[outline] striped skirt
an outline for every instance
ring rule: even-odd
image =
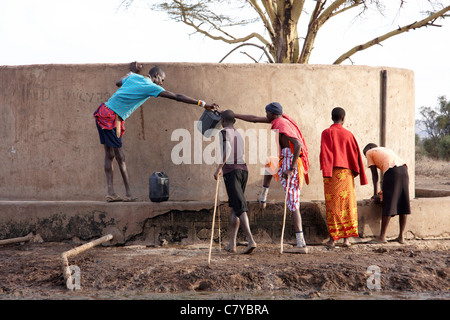
[[[304,170],[302,162],[299,158],[297,164],[294,168],[293,172],[289,180],[289,185],[287,179],[280,178],[280,181],[287,194],[286,204],[289,210],[293,212],[300,209],[300,194],[304,179]],[[292,161],[293,156],[292,152],[289,148],[285,148],[281,150],[281,157],[280,165],[278,171],[278,177],[281,177],[282,173],[290,168]]]
[[[330,178],[323,178],[326,210],[327,223],[330,235],[334,240],[351,237],[359,237],[358,230],[357,205],[355,191],[354,178],[351,169],[333,168],[333,176]]]

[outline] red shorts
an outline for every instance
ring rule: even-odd
[[[96,110],[93,115],[96,119],[97,123],[102,129],[107,130],[112,130],[116,127],[116,123],[115,121],[116,117],[116,113],[112,110],[107,107],[103,102]],[[121,137],[122,137],[125,131],[125,127],[124,125],[125,121],[121,120]]]

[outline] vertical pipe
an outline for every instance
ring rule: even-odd
[[[382,70],[381,75],[381,100],[380,121],[380,146],[382,147],[386,147],[386,119],[387,97],[387,70]],[[383,181],[383,174],[381,174],[380,181],[380,189],[382,189]]]
[[[381,110],[380,115],[381,113],[380,120],[380,146],[385,147],[386,145],[386,119],[387,97],[387,70],[382,70],[381,75],[382,75],[381,80]]]

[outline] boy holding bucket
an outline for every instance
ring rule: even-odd
[[[223,144],[222,150],[223,154],[222,162],[218,167],[213,177],[217,180],[221,174],[224,180],[229,200],[229,205],[231,209],[231,235],[229,245],[224,249],[230,252],[236,252],[236,240],[239,227],[241,226],[248,239],[248,245],[243,254],[250,254],[257,246],[254,240],[251,232],[247,213],[248,211],[247,202],[244,195],[248,176],[248,170],[244,160],[244,142],[241,135],[234,129],[235,118],[234,111],[228,110],[221,113],[222,118],[221,121],[223,128],[220,132],[221,140]]]

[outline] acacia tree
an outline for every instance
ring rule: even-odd
[[[419,108],[423,120],[419,121],[424,125],[427,136],[423,141],[424,148],[432,157],[450,160],[450,100],[447,100],[446,96],[440,96],[438,99],[438,108],[424,107]]]
[[[421,122],[425,126],[425,130],[428,135],[434,139],[439,139],[447,135],[450,135],[450,100],[447,100],[446,96],[440,96],[438,99],[438,108],[424,107],[420,107],[420,113],[423,119]]]
[[[231,44],[250,44],[249,41],[257,40],[261,44],[260,47],[266,51],[270,62],[283,63],[295,63],[308,64],[316,38],[320,30],[329,20],[350,10],[354,11],[355,15],[361,15],[371,10],[377,10],[382,14],[384,5],[388,1],[398,1],[399,11],[407,4],[405,0],[265,0],[247,0],[243,1],[223,0],[159,0],[151,8],[166,12],[171,19],[185,24],[193,28],[196,32],[215,40],[219,40]],[[430,4],[430,9],[420,21],[415,21],[374,38],[353,48],[342,54],[333,62],[338,65],[358,52],[367,49],[392,37],[414,29],[429,26],[437,26],[436,21],[447,16],[450,6],[447,0],[421,0]],[[246,26],[258,22],[262,23],[265,31],[263,34],[256,32],[248,32],[243,35],[233,35],[231,27],[240,26]],[[309,19],[308,25],[299,32],[300,21],[302,17]],[[121,6],[128,7],[136,0],[123,0]],[[249,12],[249,8],[252,16],[248,17]]]

